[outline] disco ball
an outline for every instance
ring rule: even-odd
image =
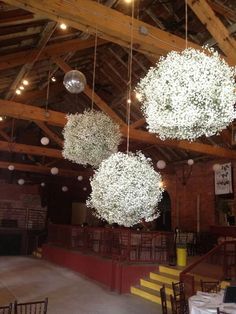
[[[70,93],[75,94],[81,93],[84,89],[86,85],[86,79],[83,73],[77,70],[72,70],[68,72],[67,72],[64,77],[63,83],[65,87]]]
[[[9,171],[13,171],[15,169],[14,165],[9,165],[8,168]]]
[[[194,164],[194,160],[192,159],[188,159],[187,163],[188,163],[189,166],[192,166]]]
[[[157,165],[157,168],[160,169],[164,169],[166,166],[166,162],[163,160],[159,160],[156,165]]]
[[[45,137],[42,137],[41,140],[41,144],[44,145],[48,145],[49,143],[49,138]]]
[[[19,185],[24,185],[25,181],[24,179],[19,179],[18,182]]]
[[[83,179],[83,175],[82,177],[81,175],[77,177],[78,181],[82,181]]]
[[[57,175],[59,173],[59,169],[57,167],[53,167],[52,169],[51,167],[51,174],[53,175]]]
[[[63,186],[62,189],[63,192],[67,192],[68,191],[68,187],[67,186]]]

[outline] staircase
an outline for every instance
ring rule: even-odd
[[[173,296],[172,287],[172,282],[179,282],[179,276],[183,269],[179,269],[166,266],[160,265],[158,271],[149,273],[149,277],[144,279],[140,279],[140,286],[131,286],[131,293],[156,303],[161,304],[160,292],[160,288],[165,284],[165,288],[167,296],[167,306],[170,310],[171,306],[169,299],[169,297],[172,293]],[[200,280],[209,281],[215,281],[215,279],[210,278],[197,275],[194,275],[196,283],[196,289],[200,291]],[[221,287],[224,288],[230,283],[223,281],[225,282],[221,282]]]
[[[42,257],[42,249],[43,248],[39,247],[34,251],[33,251],[32,255],[37,258],[41,259]]]

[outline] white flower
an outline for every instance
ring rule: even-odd
[[[151,221],[159,216],[159,211],[157,208],[158,203],[162,197],[163,188],[159,185],[161,181],[161,175],[155,171],[151,163],[151,160],[146,158],[142,153],[134,154],[130,153],[129,155],[119,152],[118,152],[102,162],[100,166],[95,172],[94,176],[90,179],[92,191],[89,200],[87,201],[87,205],[95,210],[95,215],[100,218],[104,219],[110,223],[116,223],[128,227],[141,222],[142,220]]]
[[[68,121],[64,128],[63,132],[64,138],[63,157],[73,162],[84,165],[90,164],[95,167],[99,166],[102,160],[108,158],[113,153],[117,152],[119,144],[121,140],[121,136],[118,125],[113,122],[107,115],[99,111],[90,110],[92,111],[86,111],[82,114],[72,114],[67,116]]]
[[[205,48],[207,53],[190,48],[180,52],[170,52],[166,57],[162,57],[155,67],[151,68],[145,77],[141,80],[136,89],[141,98],[143,104],[142,108],[147,122],[149,131],[156,134],[162,139],[182,139],[193,140],[203,135],[207,136],[212,136],[225,128],[234,120],[235,116],[234,104],[236,103],[236,95],[235,90],[236,86],[234,78],[236,73],[235,68],[229,67],[225,61],[212,49]]]

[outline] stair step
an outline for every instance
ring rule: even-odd
[[[148,279],[140,279],[140,286],[143,287],[150,288],[148,289],[154,290],[159,292],[163,285],[163,284],[164,283],[160,282],[154,280]],[[167,295],[169,295],[173,294],[172,288],[171,285],[167,285],[169,284],[165,285],[165,290]]]
[[[146,288],[147,287],[142,287],[138,286],[136,287],[132,286],[131,289],[131,293],[135,295],[137,295],[150,301],[157,303],[157,304],[161,304],[161,299],[159,293],[150,289]],[[170,310],[171,306],[170,301],[167,301],[167,306]]]
[[[150,279],[152,279],[163,283],[164,284],[168,284],[172,285],[172,282],[177,282],[179,281],[179,277],[175,276],[171,275],[173,276],[169,275],[165,274],[165,275],[158,273],[154,272],[150,272]]]
[[[159,268],[159,272],[162,273],[176,276],[177,278],[179,275],[183,270],[184,269],[178,269],[169,267],[162,265],[160,265]]]

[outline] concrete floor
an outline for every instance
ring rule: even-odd
[[[0,304],[6,304],[14,300],[22,301],[41,300],[48,296],[49,300],[48,314],[53,314],[137,314],[156,314],[161,313],[161,307],[158,305],[134,296],[128,294],[124,295],[119,295],[109,291],[95,283],[86,279],[74,272],[64,268],[56,266],[45,261],[26,257],[0,257]]]

